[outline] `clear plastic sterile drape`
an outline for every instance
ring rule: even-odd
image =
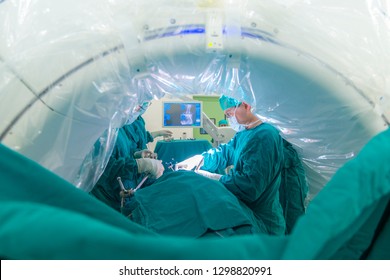
[[[388,127],[390,116],[390,51],[390,35],[389,0],[310,1],[289,0],[261,1],[216,0],[212,1],[140,1],[116,0],[54,1],[2,0],[0,4],[0,139],[3,144],[33,160],[79,188],[89,191],[101,174],[115,141],[117,128],[138,117],[133,108],[145,101],[161,98],[168,95],[179,98],[199,94],[226,94],[247,101],[264,120],[275,125],[298,150],[304,162],[311,196],[316,195],[342,165],[355,157],[362,147],[372,136]],[[101,150],[94,150],[93,145],[97,140],[103,144]]]

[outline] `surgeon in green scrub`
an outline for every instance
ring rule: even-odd
[[[173,132],[166,130],[151,132],[147,131],[145,127],[145,122],[142,116],[150,104],[146,102],[137,107],[135,112],[139,114],[137,119],[130,124],[125,125],[118,130],[118,134],[114,148],[107,165],[103,173],[90,193],[97,198],[123,214],[127,215],[126,208],[131,208],[125,205],[129,200],[128,198],[122,206],[122,199],[120,195],[121,187],[117,178],[120,177],[125,189],[134,189],[143,180],[145,176],[149,176],[147,181],[142,185],[145,186],[151,183],[163,174],[164,168],[160,160],[157,159],[157,155],[147,149],[147,144],[153,141],[155,137],[164,136],[171,136]]]
[[[227,117],[230,126],[237,131],[234,137],[228,142],[199,155],[190,158],[176,165],[176,169],[185,169],[190,170],[195,167],[197,173],[220,182],[239,199],[251,208],[259,223],[264,225],[268,234],[275,235],[281,235],[285,234],[286,225],[281,205],[279,201],[279,190],[281,182],[284,158],[283,147],[283,140],[276,128],[269,124],[261,121],[252,111],[252,107],[247,102],[241,102],[233,98],[223,95],[219,100],[222,109]],[[218,168],[225,168],[230,165],[234,165],[227,175],[216,174]]]

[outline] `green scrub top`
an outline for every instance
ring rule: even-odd
[[[138,167],[133,155],[137,151],[142,150],[147,148],[146,144],[154,140],[151,135],[145,128],[145,123],[142,117],[140,115],[133,123],[124,126],[118,130],[118,134],[114,148],[107,165],[103,173],[91,192],[91,194],[117,211],[121,211],[121,198],[119,194],[121,190],[117,177],[120,177],[126,189],[135,188],[143,178],[143,174],[138,174]],[[149,184],[152,180],[145,182],[145,185]]]
[[[230,165],[234,166],[227,175],[221,176],[220,181],[230,191],[248,206],[254,212],[256,217],[264,223],[269,234],[278,235],[285,234],[285,221],[283,215],[283,211],[279,201],[279,187],[280,187],[284,156],[283,151],[283,141],[277,129],[268,123],[263,123],[253,128],[239,132],[226,144],[223,144],[202,154],[204,157],[204,164],[203,169],[214,172],[220,168],[225,168]]]
[[[308,184],[307,184],[305,171],[301,160],[297,152],[292,145],[287,140],[283,139],[284,153],[284,161],[281,184],[279,191],[280,202],[282,206],[284,215],[286,222],[286,234],[290,234],[298,218],[304,214],[306,210],[306,197],[308,193]]]

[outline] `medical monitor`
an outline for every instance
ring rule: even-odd
[[[175,127],[188,128],[198,128],[202,127],[202,102],[198,101],[164,101],[163,104],[163,127],[171,128]]]

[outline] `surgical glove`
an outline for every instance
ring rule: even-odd
[[[221,174],[213,173],[203,170],[198,170],[194,172],[196,172],[196,173],[208,178],[218,181],[219,181],[219,180],[222,176]]]
[[[147,173],[153,178],[158,178],[162,175],[164,171],[164,167],[161,160],[152,159],[148,158],[143,158],[139,159],[136,159],[137,164],[138,168],[138,173]]]
[[[144,150],[138,151],[134,153],[134,157],[135,159],[146,158],[157,159],[157,154],[152,152],[152,151],[145,149]]]
[[[203,167],[203,159],[204,159],[202,155],[196,155],[194,156],[189,158],[181,162],[177,163],[176,164],[175,166],[176,170],[191,170],[195,168],[196,167],[199,169],[202,165]]]
[[[173,134],[171,131],[167,130],[160,130],[158,131],[150,132],[153,138],[155,138],[161,136],[167,138],[171,138]]]

